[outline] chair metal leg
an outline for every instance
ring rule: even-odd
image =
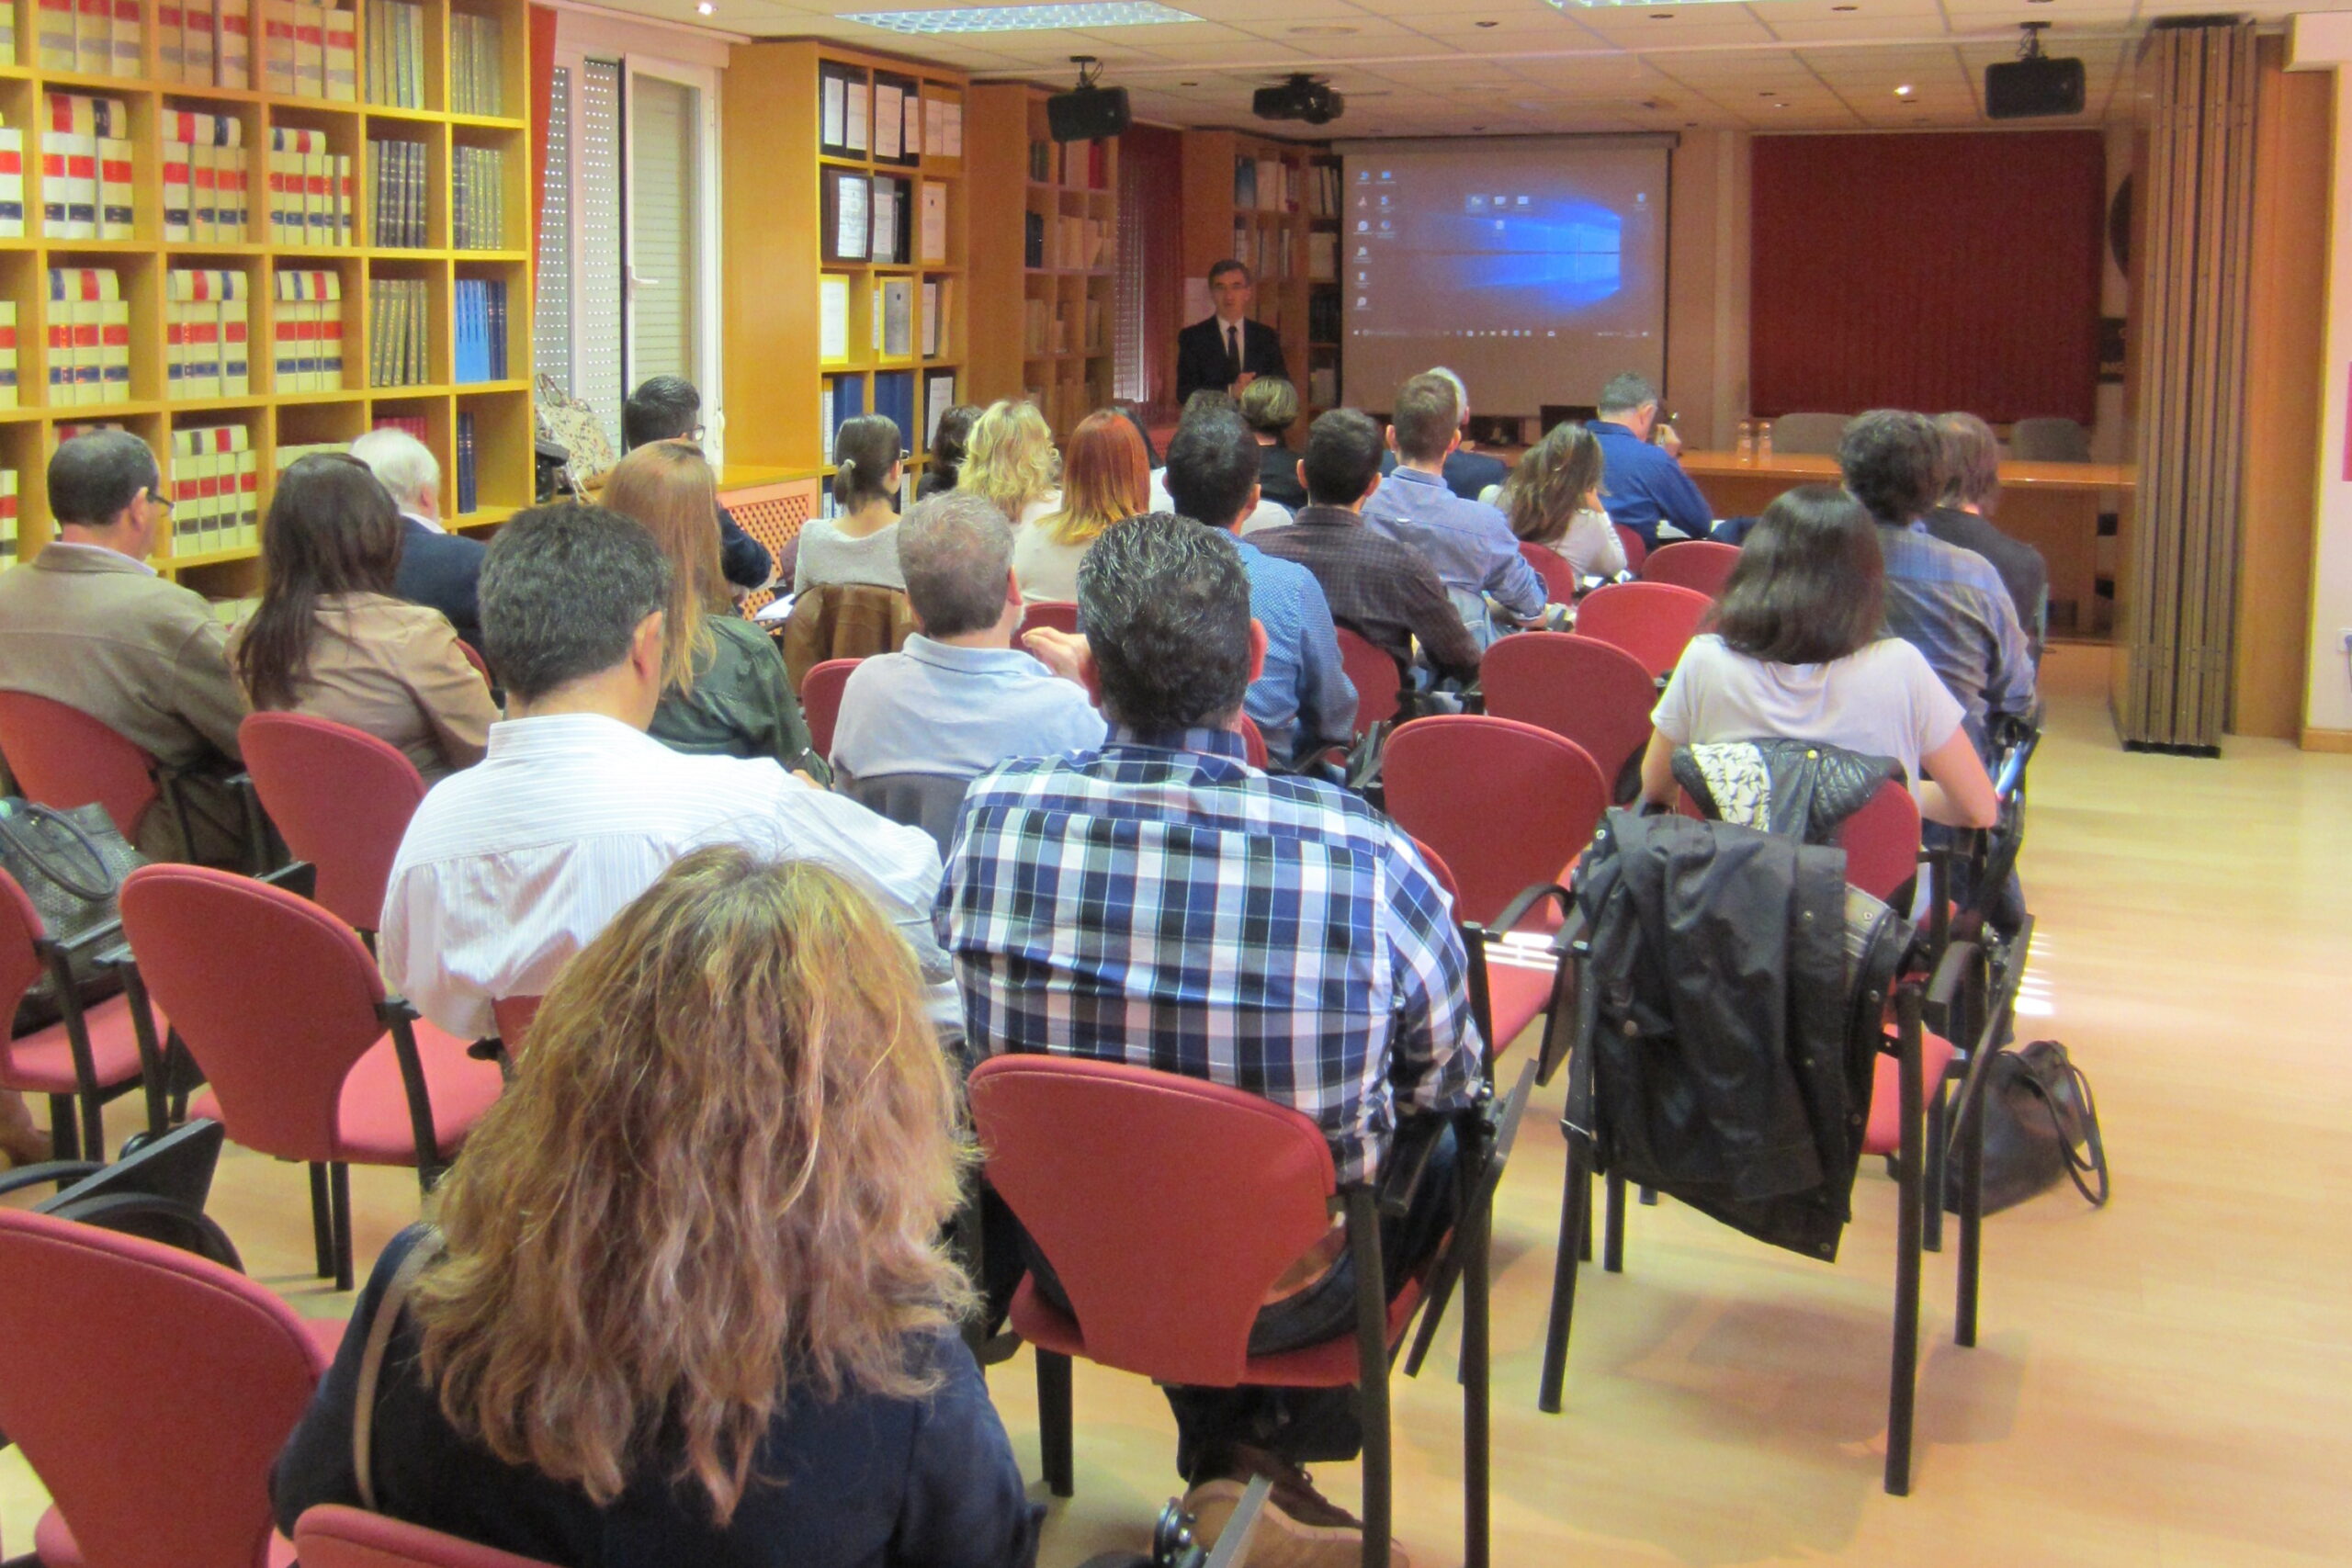
[[[52,1094],[48,1097],[52,1141],[52,1158],[59,1160],[74,1160],[82,1157],[80,1137],[73,1096]]]
[[[1906,989],[1898,1004],[1902,1014],[1902,1050],[1898,1085],[1900,1099],[1897,1179],[1899,1194],[1898,1243],[1884,1490],[1891,1495],[1905,1496],[1909,1493],[1918,1340],[1922,1209],[1923,1069],[1919,1055],[1919,1000],[1917,989]]]
[[[1590,1173],[1589,1146],[1580,1135],[1571,1131],[1568,1136],[1568,1156],[1565,1179],[1561,1229],[1539,1395],[1539,1410],[1556,1415],[1562,1410],[1562,1390],[1573,1312],[1578,1259],[1585,1247],[1589,1221]]]
[[[1606,1272],[1619,1273],[1623,1271],[1626,1184],[1622,1176],[1612,1172],[1606,1179],[1606,1226],[1604,1237],[1603,1266]]]
[[[102,1100],[94,1089],[76,1097],[80,1115],[82,1145],[89,1160],[102,1164],[106,1161],[106,1146],[102,1118]]]
[[[348,1164],[334,1161],[328,1168],[334,1229],[335,1290],[346,1292],[354,1288],[354,1266]]]
[[[1589,1182],[1584,1191],[1582,1223],[1578,1233],[1577,1258],[1579,1263],[1588,1264],[1593,1262],[1593,1249],[1592,1239],[1596,1232],[1593,1211],[1593,1195]]]
[[[331,1215],[326,1168],[322,1163],[312,1162],[308,1165],[313,1224],[316,1273],[322,1278],[334,1272],[335,1261],[334,1228]]]
[[[1658,1200],[1658,1191],[1654,1186],[1643,1185],[1638,1190],[1638,1201],[1643,1206],[1657,1206]]]
[[[1984,1118],[1980,1110],[1972,1116],[1964,1105],[1959,1110],[1966,1123],[1960,1148],[1957,1282],[1954,1342],[1963,1347],[1973,1347],[1977,1341],[1983,1188]]]
[[[1464,1568],[1487,1568],[1490,1552],[1490,1370],[1489,1308],[1491,1213],[1483,1203],[1472,1222],[1476,1231],[1463,1279],[1464,1317],[1462,1366],[1464,1408]]]
[[[1041,1450],[1046,1482],[1053,1496],[1068,1498],[1074,1493],[1072,1384],[1072,1370],[1069,1357],[1039,1348],[1035,1349],[1039,1405]]]
[[[1359,1364],[1358,1382],[1363,1448],[1363,1568],[1387,1568],[1390,1558],[1393,1494],[1386,1293],[1376,1201],[1369,1187],[1351,1187],[1346,1194],[1348,1249],[1355,1274],[1355,1330]]]
[[[1950,1100],[1947,1084],[1939,1081],[1928,1100],[1925,1123],[1925,1160],[1923,1202],[1923,1247],[1927,1252],[1941,1253],[1944,1229],[1944,1198],[1949,1179],[1945,1150]]]

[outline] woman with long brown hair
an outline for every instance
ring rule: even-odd
[[[1495,502],[1509,518],[1514,535],[1523,542],[1541,545],[1566,560],[1578,576],[1615,576],[1627,569],[1626,552],[1598,496],[1605,467],[1600,441],[1581,423],[1569,422],[1557,425],[1521,458]]]
[[[736,612],[721,564],[714,474],[699,449],[688,441],[661,441],[638,446],[613,469],[600,498],[602,504],[633,519],[650,533],[672,566],[671,589],[664,617],[663,693],[648,733],[677,751],[749,758],[773,757],[789,768],[805,766],[811,751],[805,722],[780,656],[770,638]]]
[[[305,456],[279,474],[262,535],[263,592],[259,607],[232,635],[231,660],[250,705],[257,711],[288,710],[341,722],[395,745],[429,782],[482,760],[490,726],[500,717],[485,681],[463,654],[454,627],[439,611],[399,599],[393,592],[403,539],[402,523],[390,497],[365,463],[340,453]]]
[[[360,1362],[378,1312],[394,1313],[368,1427],[374,1506],[390,1515],[556,1564],[772,1564],[784,1568],[1017,1568],[1034,1558],[1035,1519],[1005,1435],[957,1325],[972,1290],[938,1242],[971,1154],[957,1134],[957,1088],[928,1022],[912,952],[866,896],[839,874],[807,861],[775,864],[731,845],[683,858],[567,965],[547,995],[505,1096],[485,1115],[443,1186],[440,1227],[413,1226],[388,1247],[360,1298],[341,1351],[273,1473],[272,1497],[284,1528],[313,1504],[360,1500],[353,1453]],[[385,1296],[406,1275],[406,1306]]]
[[[1112,525],[1148,510],[1150,474],[1143,439],[1132,423],[1116,411],[1101,411],[1088,416],[1074,431],[1066,447],[1060,507],[1017,533],[1013,559],[1014,571],[1025,601],[1075,602],[1078,568],[1094,541]]]

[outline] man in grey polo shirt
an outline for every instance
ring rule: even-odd
[[[978,496],[954,491],[916,505],[899,525],[899,552],[912,613],[921,628],[899,652],[865,659],[845,683],[831,758],[834,767],[860,779],[903,773],[974,776],[1010,758],[1047,756],[1100,747],[1107,728],[1075,676],[1075,660],[1056,657],[1067,639],[1047,631],[1035,634],[1044,655],[1072,672],[1060,675],[1012,643],[1023,606],[1012,568],[1013,533],[1002,513]]]

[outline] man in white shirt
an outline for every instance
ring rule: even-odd
[[[387,977],[434,1023],[457,1035],[491,1033],[493,1000],[543,995],[562,964],[681,855],[711,843],[737,843],[775,857],[817,860],[856,877],[909,939],[933,992],[934,1023],[961,1032],[950,972],[930,928],[942,864],[933,840],[786,773],[775,761],[674,753],[644,733],[659,699],[668,566],[649,535],[631,520],[597,506],[552,506],[523,512],[496,536],[481,578],[488,655],[506,683],[509,718],[491,728],[488,759],[435,784],[412,819],[390,873],[378,941]]]

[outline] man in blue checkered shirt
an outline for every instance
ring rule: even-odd
[[[1442,1113],[1470,1105],[1480,1077],[1481,1047],[1467,999],[1465,955],[1446,899],[1408,838],[1361,799],[1323,782],[1250,769],[1233,727],[1265,644],[1250,615],[1250,582],[1230,537],[1164,513],[1119,523],[1095,542],[1080,570],[1077,592],[1088,639],[1072,651],[1113,729],[1101,750],[1004,763],[972,784],[936,906],[939,937],[955,962],[973,1047],[1120,1061],[1230,1085],[1298,1109],[1324,1130],[1342,1183],[1372,1179],[1396,1134],[1399,1111]],[[1253,1472],[1275,1478],[1274,1506],[1312,1560],[1352,1561],[1361,1527],[1315,1492],[1300,1464],[1352,1457],[1359,1443],[1351,1391],[1168,1389],[1180,1427],[1179,1465],[1213,1519]],[[1353,1284],[1337,1247],[1322,1247],[1294,1269],[1289,1293],[1261,1310],[1251,1349],[1269,1354],[1347,1332]],[[1392,1285],[1428,1258],[1451,1211],[1450,1179],[1424,1182],[1419,1204],[1382,1237]]]

